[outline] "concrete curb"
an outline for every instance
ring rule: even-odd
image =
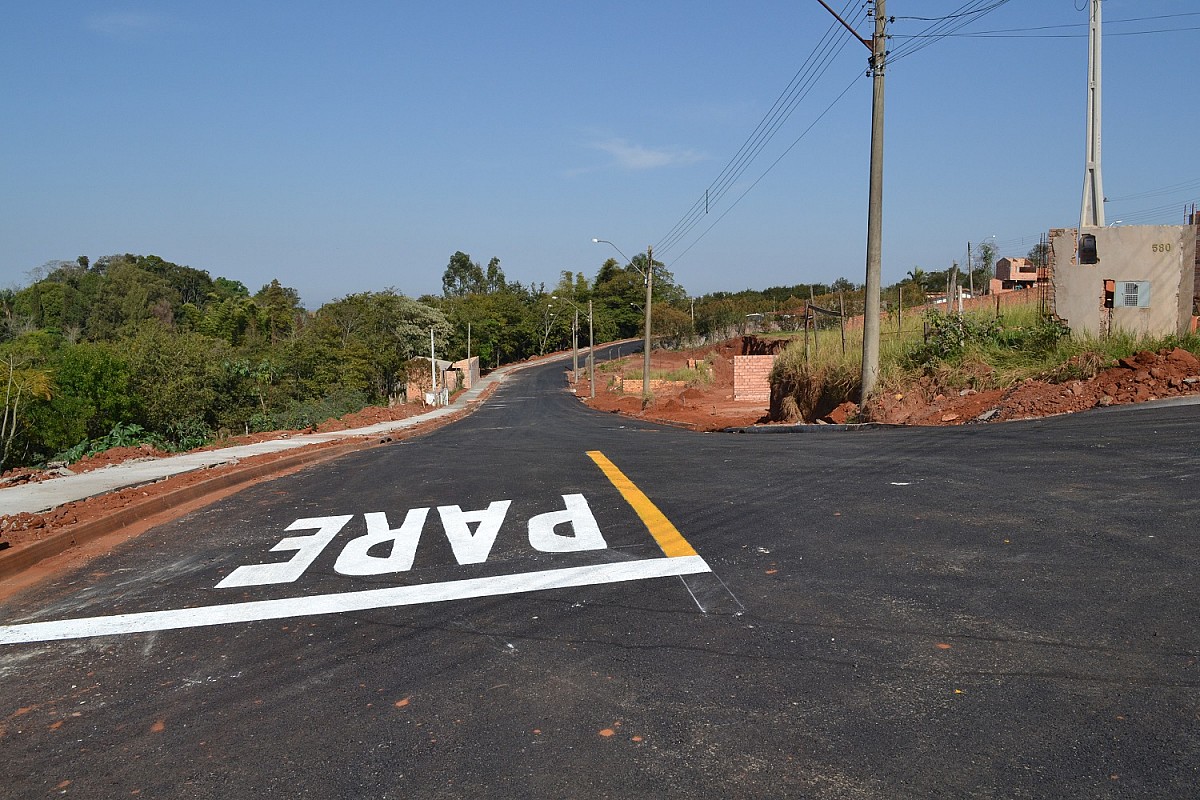
[[[60,554],[72,548],[88,543],[155,514],[161,513],[219,491],[298,467],[306,466],[381,445],[387,442],[352,442],[336,446],[306,449],[265,463],[242,467],[234,466],[222,475],[129,505],[104,517],[53,533],[46,538],[18,548],[0,551],[0,580],[8,579],[46,559]]]
[[[736,427],[723,428],[721,432],[726,433],[761,434],[785,434],[818,433],[828,431],[862,431],[880,429],[890,429],[912,427],[898,424],[869,422],[853,424],[817,424],[801,423],[786,425],[771,425]]]

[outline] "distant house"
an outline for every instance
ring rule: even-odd
[[[1032,287],[1045,278],[1044,271],[1040,271],[1028,258],[1010,258],[1006,257],[999,259],[996,263],[996,279],[1000,284],[1002,290],[1022,289]]]

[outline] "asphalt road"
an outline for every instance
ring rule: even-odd
[[[585,409],[564,391],[562,364],[522,372],[468,419],[428,435],[371,450],[256,486],[151,532],[0,607],[0,793],[6,797],[305,798],[1196,797],[1200,783],[1200,598],[1197,594],[1200,407],[1123,408],[1030,422],[943,429],[885,429],[777,435],[699,434],[643,424]]]

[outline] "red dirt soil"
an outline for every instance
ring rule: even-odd
[[[929,378],[896,394],[884,395],[871,402],[864,415],[854,403],[845,404],[826,417],[809,422],[840,423],[865,418],[873,422],[912,425],[955,425],[1042,417],[1113,405],[1200,394],[1200,359],[1182,347],[1156,353],[1144,351],[1114,363],[1088,380],[1076,380],[1058,384],[1031,379],[1006,389],[941,393]],[[643,410],[641,394],[622,394],[614,377],[641,379],[642,361],[639,355],[624,359],[618,368],[597,371],[597,397],[590,401],[586,371],[582,369],[576,393],[593,408],[706,432],[761,423],[777,424],[797,421],[768,419],[768,404],[733,401],[732,359],[746,347],[764,344],[733,339],[716,345],[680,351],[654,351],[651,362],[653,373],[684,369],[691,361],[712,364],[712,382],[656,389],[651,404]]]
[[[644,408],[641,393],[623,393],[619,387],[619,378],[642,380],[643,356],[637,355],[597,368],[596,398],[591,400],[587,370],[581,367],[576,393],[586,404],[596,409],[700,431],[717,431],[731,427],[740,427],[768,421],[769,403],[736,402],[733,397],[733,357],[742,353],[742,339],[733,339],[710,346],[680,351],[652,351],[651,374],[687,369],[689,362],[705,362],[711,369],[711,381],[698,381],[692,384],[654,389],[651,404]]]
[[[0,516],[0,551],[70,531],[74,526],[107,517],[120,510],[145,503],[152,498],[219,477],[231,472],[295,456],[300,451],[309,452],[345,445],[354,439],[308,445],[303,448],[243,458],[235,462],[173,476],[150,484],[127,488],[63,505],[42,513],[22,513]],[[275,431],[225,438],[198,450],[208,450],[288,437],[316,431],[323,432],[363,427],[386,421],[394,421],[416,415],[427,409],[419,405],[401,405],[392,407],[370,407],[307,430]],[[70,473],[86,472],[133,460],[151,460],[172,455],[147,445],[139,447],[113,448],[69,465]],[[60,469],[42,469],[22,468],[11,470],[0,477],[0,486],[53,479],[64,474]],[[470,411],[469,407],[460,412],[385,435],[390,440],[400,440],[422,434],[460,418]],[[383,437],[370,437],[360,440],[364,448],[376,443]]]

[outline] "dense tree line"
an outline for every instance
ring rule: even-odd
[[[5,397],[0,432],[1,467],[31,464],[85,448],[89,442],[148,439],[171,448],[192,448],[222,435],[315,424],[331,416],[399,399],[415,359],[428,358],[431,329],[438,358],[456,360],[472,354],[487,368],[570,346],[576,311],[581,309],[580,332],[586,332],[586,303],[592,299],[598,341],[639,334],[645,257],[624,266],[608,260],[591,282],[581,274],[564,273],[555,288],[507,281],[496,257],[483,268],[466,253],[455,252],[444,271],[442,295],[412,299],[393,289],[347,295],[308,311],[295,290],[274,280],[252,293],[242,282],[152,256],[128,254],[52,262],[36,270],[28,287],[0,290],[0,390]],[[673,323],[665,309],[685,297],[661,264],[655,264],[661,330]]]
[[[0,388],[5,398],[2,438],[4,467],[34,463],[121,430],[135,430],[166,447],[186,448],[203,444],[217,435],[283,427],[302,427],[371,403],[386,403],[403,389],[409,360],[427,353],[430,329],[443,348],[452,330],[444,312],[391,290],[348,295],[311,312],[301,306],[298,293],[275,279],[253,294],[240,282],[150,256],[123,255],[46,264],[28,287],[0,292]]]
[[[590,301],[597,342],[643,336],[646,271],[654,269],[653,333],[658,347],[718,340],[769,327],[797,327],[806,302],[862,313],[861,288],[847,280],[689,297],[663,264],[638,253],[630,264],[606,259],[593,276],[564,270],[553,287],[509,281],[495,256],[484,266],[462,251],[452,254],[444,271],[441,295],[410,298],[393,289],[347,295],[308,311],[296,291],[274,280],[252,293],[243,283],[149,255],[126,254],[48,263],[34,272],[28,287],[0,290],[0,390],[5,398],[0,433],[0,467],[10,468],[80,451],[91,443],[148,438],[167,448],[191,448],[223,435],[316,424],[326,418],[401,398],[410,369],[428,370],[429,337],[432,329],[438,358],[454,360],[477,355],[485,369],[569,347],[577,320],[580,345],[586,344]],[[915,305],[920,289],[903,284],[911,294]]]

